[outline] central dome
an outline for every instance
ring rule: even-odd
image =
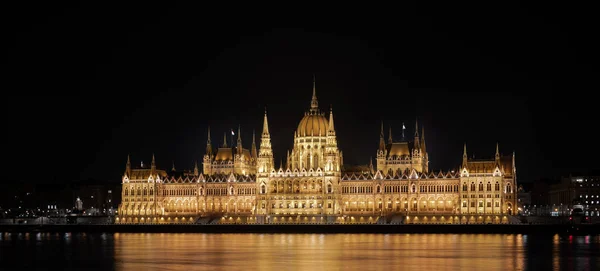
[[[301,137],[306,136],[326,136],[328,127],[328,121],[326,117],[319,111],[318,106],[318,101],[316,95],[316,88],[314,78],[313,79],[313,91],[310,109],[305,115],[300,122],[298,126],[297,132],[297,136]]]
[[[297,133],[299,137],[306,136],[319,136],[319,132],[321,136],[326,136],[328,127],[328,121],[326,117],[322,114],[318,113],[309,113],[304,116],[300,122],[297,129]]]

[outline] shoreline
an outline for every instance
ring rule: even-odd
[[[592,224],[577,225],[559,224],[541,224],[537,225],[515,224],[497,224],[451,225],[429,224],[384,225],[370,224],[338,225],[320,225],[316,224],[302,225],[279,225],[275,224],[257,225],[238,224],[218,225],[172,224],[142,225],[136,224],[132,225],[122,224],[94,225],[74,225],[0,225],[0,232],[21,233],[39,233],[43,232],[52,233],[74,232],[97,233],[297,233],[301,234],[310,233],[380,233],[384,234],[393,233],[408,233],[471,234],[574,234],[595,235],[600,234],[600,225]]]

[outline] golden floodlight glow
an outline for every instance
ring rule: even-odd
[[[178,171],[161,169],[152,155],[151,165],[134,163],[140,168],[134,168],[128,156],[122,180],[122,201],[117,211],[116,223],[155,223],[159,221],[190,223],[225,223],[227,219],[241,223],[265,224],[282,221],[293,223],[326,223],[333,221],[352,223],[371,223],[375,221],[399,221],[418,220],[421,215],[423,222],[455,219],[455,223],[464,223],[493,215],[504,214],[510,216],[517,202],[514,155],[501,155],[497,144],[494,159],[476,160],[469,158],[466,143],[463,148],[462,163],[447,171],[429,169],[429,156],[423,127],[416,122],[409,135],[402,128],[402,137],[394,137],[390,126],[386,135],[383,122],[379,134],[379,145],[374,149],[373,157],[367,164],[359,166],[344,165],[343,151],[339,149],[332,108],[323,112],[319,107],[314,79],[310,106],[296,125],[296,130],[290,138],[293,147],[281,156],[281,160],[275,163],[267,111],[255,116],[262,119],[262,127],[252,128],[252,142],[242,142],[243,135],[249,135],[251,129],[238,126],[238,132],[228,128],[218,142],[212,141],[210,128],[207,128],[206,149],[200,163],[194,163],[193,169]],[[290,219],[273,217],[284,214],[298,216]]]

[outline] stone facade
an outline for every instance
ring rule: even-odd
[[[332,109],[327,117],[319,109],[315,86],[310,107],[294,132],[294,148],[287,153],[286,163],[275,168],[266,111],[258,151],[253,137],[251,150],[243,148],[238,129],[237,147],[228,147],[226,140],[214,154],[209,129],[206,152],[201,173],[197,164],[193,170],[183,172],[158,170],[153,156],[150,168],[133,169],[128,159],[123,179],[122,200],[116,221],[120,223],[198,223],[202,224],[221,223],[393,223],[500,223],[509,221],[507,217],[516,212],[516,173],[514,155],[501,156],[497,145],[495,158],[486,160],[468,159],[465,145],[462,165],[449,172],[430,171],[424,129],[419,136],[417,124],[413,140],[405,139],[403,126],[402,140],[393,142],[390,129],[388,142],[384,139],[383,124],[376,156],[376,169],[372,164],[360,171],[343,170],[343,152],[338,148]]]

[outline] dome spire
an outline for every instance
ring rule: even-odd
[[[318,101],[316,95],[316,81],[314,73],[313,76],[313,92],[312,96],[310,112],[313,113],[317,113],[318,111]]]

